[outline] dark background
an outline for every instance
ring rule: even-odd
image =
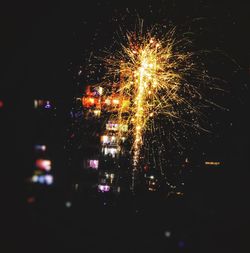
[[[0,9],[1,54],[0,98],[5,103],[0,112],[1,120],[1,161],[3,205],[5,225],[4,230],[7,246],[17,241],[23,241],[22,247],[26,248],[32,233],[27,233],[27,238],[18,235],[26,230],[23,218],[29,219],[23,206],[25,195],[24,182],[31,170],[32,142],[36,135],[32,113],[33,99],[39,97],[49,97],[58,101],[61,112],[61,116],[56,124],[59,133],[55,144],[59,153],[67,137],[65,132],[67,128],[67,115],[63,111],[68,112],[72,105],[72,99],[79,90],[78,81],[76,74],[81,66],[86,63],[86,59],[99,50],[111,44],[113,34],[123,16],[135,11],[150,24],[170,21],[178,25],[184,23],[191,24],[196,19],[200,20],[195,27],[199,48],[220,49],[230,57],[214,57],[211,64],[220,77],[226,80],[229,94],[221,98],[221,103],[231,110],[215,115],[216,121],[220,122],[213,141],[209,142],[205,137],[201,147],[218,157],[222,157],[227,165],[216,177],[216,183],[208,176],[198,173],[195,177],[193,187],[194,194],[187,200],[187,206],[191,206],[201,217],[212,205],[218,214],[215,224],[219,223],[221,217],[226,217],[224,221],[209,230],[204,229],[203,223],[198,221],[200,231],[208,234],[206,238],[210,238],[209,231],[219,231],[218,240],[224,242],[216,244],[212,238],[213,252],[248,252],[247,233],[244,232],[249,224],[249,117],[249,26],[250,22],[249,11],[250,4],[246,1],[136,1],[99,1],[63,2],[29,1],[16,1],[3,3]],[[207,197],[202,200],[196,197],[202,184]],[[191,235],[194,242],[198,237],[199,231]],[[227,240],[231,241],[232,245],[225,246]],[[67,158],[62,156],[61,163],[63,164]],[[210,244],[209,239],[203,243]],[[126,219],[125,215],[120,219]]]

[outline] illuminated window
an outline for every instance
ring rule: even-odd
[[[31,179],[32,182],[34,183],[45,184],[49,185],[53,184],[54,179],[52,175],[34,175]]]
[[[31,181],[35,183],[38,182],[38,176],[37,175],[33,175],[31,179]]]
[[[45,183],[49,185],[51,185],[53,182],[53,176],[51,175],[46,175],[44,176],[45,180]]]
[[[52,106],[50,102],[51,101],[46,100],[42,100],[41,99],[37,100],[34,100],[34,108],[41,108],[50,109]]]
[[[101,110],[94,110],[93,112],[96,117],[99,117],[101,113]]]
[[[127,132],[128,130],[128,125],[124,124],[120,124],[120,125],[116,123],[110,122],[109,121],[106,125],[106,130],[113,131],[117,131],[119,130],[123,132]]]
[[[34,108],[38,108],[39,102],[39,100],[34,100]]]
[[[35,145],[35,147],[34,147],[36,151],[46,151],[46,146],[44,145]]]
[[[106,178],[110,178],[113,179],[114,178],[114,174],[112,173],[105,173]]]
[[[103,135],[102,137],[101,135],[101,140],[102,144],[116,144],[117,140],[117,137],[115,136],[111,136]]]
[[[50,171],[51,169],[51,161],[49,160],[40,159],[36,160],[36,167],[41,170]]]
[[[109,180],[112,185],[115,175],[112,173],[106,173],[106,175],[105,175],[108,180],[109,178]]]
[[[151,191],[156,191],[156,189],[151,187],[149,187],[148,190]]]
[[[101,141],[103,144],[107,144],[111,141],[109,141],[109,137],[105,135],[104,135],[102,136],[101,137]]]
[[[118,105],[119,104],[119,100],[117,99],[113,99],[112,103],[115,105]]]
[[[49,101],[46,101],[44,107],[44,108],[49,109],[51,108],[51,105]]]
[[[108,185],[98,185],[98,191],[105,192],[109,192],[110,190],[110,186]]]
[[[92,106],[98,107],[100,106],[100,102],[99,99],[92,97],[84,97],[83,96],[82,101],[83,106],[88,108],[89,107],[94,107]]]
[[[99,165],[99,160],[87,160],[87,168],[98,169]]]
[[[110,105],[111,104],[111,100],[110,99],[106,99],[105,102],[106,105]]]
[[[221,164],[221,162],[216,162],[218,161],[215,162],[211,161],[207,161],[206,160],[205,165],[208,165],[217,166]]]
[[[118,124],[116,123],[112,123],[110,122],[106,124],[106,130],[108,130],[117,131],[118,129]]]
[[[118,153],[118,149],[116,148],[112,148],[106,147],[102,149],[103,154],[106,155],[111,155],[114,159]]]

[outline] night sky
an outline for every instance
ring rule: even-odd
[[[197,48],[210,50],[212,52],[207,60],[210,72],[225,80],[224,86],[228,90],[223,96],[216,99],[229,110],[225,111],[217,111],[213,116],[216,123],[211,136],[201,136],[197,149],[201,149],[224,161],[228,169],[222,171],[220,192],[218,194],[225,205],[223,211],[232,208],[238,217],[242,214],[249,224],[249,216],[247,218],[249,193],[249,87],[250,67],[249,32],[250,18],[249,14],[250,4],[246,1],[165,1],[94,1],[71,2],[25,1],[8,2],[0,8],[0,16],[1,38],[0,42],[1,58],[0,99],[5,103],[1,113],[1,150],[6,178],[3,188],[7,193],[4,199],[7,208],[6,215],[10,212],[13,224],[17,224],[21,217],[18,210],[22,210],[21,199],[25,195],[24,180],[30,171],[31,144],[36,133],[33,128],[34,120],[32,113],[33,99],[46,97],[58,101],[62,116],[57,124],[59,135],[56,145],[59,154],[67,137],[66,130],[68,126],[67,114],[72,106],[72,102],[75,96],[79,95],[85,83],[96,81],[85,77],[80,77],[76,74],[81,69],[86,72],[88,60],[110,46],[113,41],[113,37],[120,25],[132,30],[136,14],[144,19],[146,25],[171,23],[189,29],[195,33],[195,41]],[[209,179],[203,177],[204,183],[209,185]]]

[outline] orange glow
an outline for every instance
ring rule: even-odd
[[[85,91],[87,96],[91,96],[92,94],[90,90],[90,85],[87,86]]]
[[[207,161],[206,160],[205,165],[212,165],[216,166],[221,164],[221,162],[215,162]]]
[[[82,101],[83,106],[89,108],[87,107],[91,107],[94,106],[99,108],[100,106],[100,100],[98,98],[88,97],[84,97],[83,96]]]
[[[109,138],[108,137],[107,135],[103,135],[102,137],[101,135],[101,142],[103,143],[107,143]]]

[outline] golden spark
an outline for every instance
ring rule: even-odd
[[[163,35],[153,29],[144,33],[142,28],[137,32],[126,32],[125,38],[125,42],[120,44],[121,49],[105,58],[105,63],[108,70],[104,80],[118,80],[119,86],[117,94],[123,102],[117,109],[116,116],[119,125],[128,124],[130,131],[130,136],[132,136],[132,145],[133,163],[135,170],[140,160],[140,155],[143,144],[143,137],[146,130],[149,129],[151,123],[158,117],[165,117],[166,120],[173,122],[177,120],[189,125],[194,124],[197,128],[199,125],[195,122],[190,122],[184,117],[183,119],[183,114],[190,114],[199,113],[199,111],[194,98],[201,100],[200,87],[201,83],[207,78],[206,72],[201,72],[193,52],[187,50],[187,45],[191,42],[186,38],[177,39],[175,27]],[[193,76],[196,76],[195,82]]]

